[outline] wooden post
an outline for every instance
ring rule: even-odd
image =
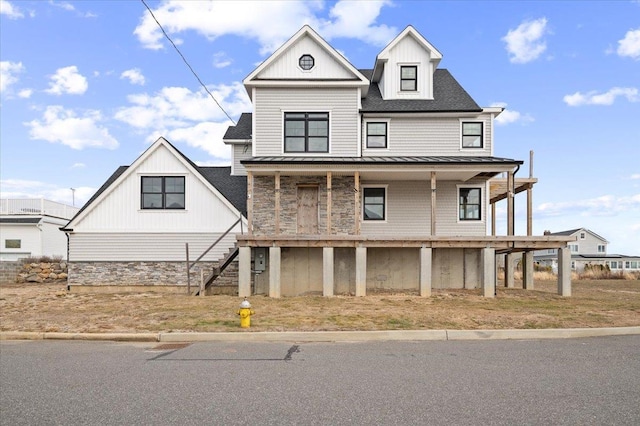
[[[533,184],[529,184],[527,188],[527,235],[532,237],[533,233],[533,223],[532,219],[533,211],[533,201],[532,196]],[[530,166],[529,174],[529,178],[533,178],[533,150],[530,150],[530,158],[529,162]]]
[[[187,292],[189,296],[190,294],[190,269],[189,252],[189,248],[188,243],[185,243],[186,255],[186,262],[187,282]]]
[[[496,236],[496,204],[495,202],[491,204],[491,214],[492,218],[491,219],[491,234],[492,236]]]
[[[280,172],[276,172],[275,177],[275,234],[278,235],[280,234],[280,177]]]
[[[330,235],[332,230],[332,172],[328,171],[327,174],[327,205],[326,209],[327,211],[326,215],[327,227],[326,231],[327,235]]]
[[[361,213],[360,200],[360,175],[357,170],[354,174],[354,181],[355,203],[355,234],[358,235],[360,234],[360,217]]]
[[[247,211],[248,227],[247,234],[252,236],[253,226],[253,174],[251,171],[247,171]]]
[[[205,280],[204,275],[204,269],[201,269],[200,272],[200,285],[199,294],[200,296],[204,296],[205,289],[205,285],[204,280]]]
[[[513,171],[509,171],[507,179],[507,236],[513,236],[515,229],[514,222],[514,175]]]
[[[431,213],[430,228],[431,236],[436,236],[436,172],[431,172],[430,187],[431,185]]]

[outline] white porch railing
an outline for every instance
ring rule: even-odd
[[[0,199],[0,215],[44,215],[67,219],[71,219],[79,210],[79,208],[42,198],[35,199]]]

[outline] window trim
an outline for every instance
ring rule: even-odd
[[[410,93],[414,93],[419,91],[418,86],[418,65],[400,65],[400,71],[399,78],[400,76],[399,85],[399,92]],[[415,77],[410,79],[406,78],[403,78],[403,72],[402,72],[404,68],[413,68],[415,71]],[[414,81],[415,85],[414,89],[403,89],[403,81]]]
[[[315,59],[311,54],[305,53],[300,56],[298,60],[298,67],[304,72],[310,72],[315,66]],[[302,64],[303,62],[303,58],[307,58],[307,57],[311,59],[311,65],[309,68],[305,68]]]
[[[364,120],[365,149],[380,150],[389,149],[389,134],[390,120],[385,120],[374,119],[370,120]],[[369,124],[385,124],[385,144],[383,147],[377,146],[369,146]],[[381,136],[379,135],[372,135],[375,136]]]
[[[484,195],[483,187],[479,185],[458,185],[456,193],[457,199],[456,206],[457,212],[456,214],[458,223],[484,223],[484,219],[483,210],[484,203],[483,199]],[[461,204],[460,200],[461,196],[461,190],[470,190],[472,189],[476,189],[480,191],[478,208],[479,214],[479,218],[465,218],[461,217]]]
[[[484,120],[468,120],[460,119],[460,148],[463,150],[480,150],[485,149],[485,128],[486,128]],[[473,124],[478,122],[481,126],[481,130],[480,135],[474,135],[476,134],[469,135],[465,135],[464,128],[466,124]],[[464,137],[467,136],[480,136],[480,146],[464,146]]]
[[[387,223],[388,213],[388,184],[365,184],[361,186],[361,218],[363,222],[370,223]],[[383,210],[383,219],[365,218],[365,193],[367,189],[381,189],[384,191]]]
[[[284,155],[309,155],[328,154],[330,153],[331,131],[331,112],[326,110],[318,111],[309,110],[303,111],[293,111],[283,111],[282,120],[282,151]],[[309,136],[308,133],[309,114],[326,114],[327,116],[326,120],[327,124],[327,147],[326,151],[308,151]],[[287,120],[287,114],[305,114],[304,122],[305,124],[305,133],[304,137],[305,141],[305,151],[288,151],[286,142],[287,138],[286,132],[287,128],[286,125],[287,121],[304,121],[300,119],[291,119]],[[326,121],[323,119],[313,119],[310,121]]]
[[[170,175],[172,174],[164,175],[144,174],[140,176],[140,210],[147,211],[164,211],[168,210],[173,211],[182,211],[186,210],[186,175]],[[145,178],[162,178],[161,192],[144,192],[144,186],[143,182]],[[166,178],[181,178],[183,181],[183,192],[166,192]],[[162,194],[162,207],[144,207],[144,194]],[[182,194],[184,199],[183,206],[181,207],[166,207],[166,194]]]

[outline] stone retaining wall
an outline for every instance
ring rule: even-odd
[[[67,266],[66,262],[34,262],[33,259],[21,259],[16,261],[4,261],[0,262],[0,283],[4,284],[13,283],[62,283],[67,281]]]

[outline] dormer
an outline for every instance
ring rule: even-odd
[[[442,54],[432,45],[412,26],[408,26],[380,52],[376,58],[372,79],[373,82],[378,84],[382,96],[384,100],[399,99],[418,99],[429,100],[433,99],[433,76],[438,64],[442,58]]]
[[[362,92],[362,96],[365,96],[369,86],[369,80],[354,67],[350,62],[323,39],[310,26],[305,25],[301,29],[242,81],[249,95],[253,100],[253,89],[261,87],[358,87]]]

